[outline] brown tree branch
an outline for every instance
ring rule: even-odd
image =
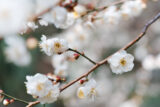
[[[159,13],[145,25],[142,31],[138,36],[137,38],[136,38],[125,46],[117,51],[117,52],[123,50],[127,50],[129,48],[141,39],[146,33],[149,27],[156,21],[160,18],[160,13]],[[72,85],[80,80],[85,77],[86,77],[96,69],[102,65],[108,62],[108,60],[113,54],[109,56],[92,67],[89,71],[78,78],[65,85],[65,86],[60,89],[61,92]]]

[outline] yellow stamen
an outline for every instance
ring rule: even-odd
[[[84,98],[84,92],[80,89],[78,93],[78,97],[80,98]]]
[[[126,61],[123,57],[120,61],[120,64],[123,66],[125,66],[127,62]]]
[[[39,83],[36,88],[37,88],[38,91],[41,91],[42,90],[44,85],[41,83]]]

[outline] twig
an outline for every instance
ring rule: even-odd
[[[16,98],[7,94],[3,92],[1,93],[0,94],[1,94],[7,97],[15,100],[16,101],[22,102],[23,103],[28,104],[30,103],[26,101],[21,99]]]
[[[85,53],[80,53],[79,51],[69,48],[68,51],[72,51],[82,56],[92,63],[93,64],[95,65],[97,63],[91,59],[84,54]]]
[[[149,27],[156,21],[160,18],[160,14],[159,12],[156,16],[145,25],[142,31],[138,36],[137,38],[132,41],[122,48],[117,51],[117,52],[123,50],[127,50],[129,48],[141,39],[146,33]],[[102,65],[108,62],[108,60],[113,54],[109,56],[92,67],[89,71],[78,78],[65,85],[65,86],[60,89],[61,92],[72,85],[77,82],[81,79],[85,77],[86,77],[96,69]]]
[[[38,101],[34,101],[36,102],[31,102],[25,107],[33,107],[35,105],[39,104],[41,102]]]

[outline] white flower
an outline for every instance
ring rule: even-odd
[[[39,101],[43,104],[48,103],[52,103],[56,101],[59,96],[60,92],[58,85],[59,84],[55,85],[52,85],[52,88],[51,86],[50,90],[47,95],[43,97],[39,97],[38,100]]]
[[[40,44],[41,49],[42,47],[42,51],[43,51],[48,55],[50,56],[54,53],[60,54],[64,52],[68,49],[68,45],[66,41],[65,40],[56,38],[50,39],[47,40],[46,36],[44,35],[43,34],[41,38],[42,42]]]
[[[37,74],[34,76],[28,76],[26,77],[27,81],[28,82],[25,82],[27,90],[27,93],[32,95],[34,97],[38,98],[38,102],[39,101],[43,104],[47,103],[51,103],[57,100],[57,97],[59,97],[60,91],[58,85],[59,84],[53,85],[52,83],[45,75],[41,74],[37,73],[39,74]]]
[[[77,96],[82,99],[85,98],[92,98],[90,99],[94,100],[97,94],[96,85],[97,87],[96,81],[93,79],[89,80],[85,85],[85,86],[79,88],[77,92]]]
[[[31,60],[31,56],[26,47],[25,41],[19,36],[7,36],[5,39],[5,41],[8,46],[5,48],[4,52],[6,56],[7,61],[10,62],[11,62],[17,65],[18,66],[28,66],[26,65],[30,64]]]
[[[31,96],[43,97],[47,95],[50,90],[52,86],[52,82],[47,78],[48,77],[42,74],[38,74],[40,73],[36,74],[35,76],[26,76],[27,82],[25,82],[27,90],[27,93],[33,95]]]
[[[32,4],[31,0],[1,0],[0,7],[0,35],[8,35],[16,33],[23,29],[23,26],[26,22],[30,16],[33,8],[32,9]]]
[[[54,52],[59,54],[64,52],[68,49],[68,45],[66,41],[63,39],[54,38],[53,41],[53,48]]]
[[[130,53],[129,55],[126,51],[122,50],[122,51],[116,53],[109,58],[108,61],[112,70],[112,72],[116,73],[117,74],[122,74],[120,73],[131,71],[133,69],[134,65],[133,60],[134,62],[134,58]]]

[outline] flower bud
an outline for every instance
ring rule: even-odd
[[[74,59],[78,60],[76,59],[78,59],[80,55],[76,53],[74,55]]]
[[[82,84],[86,81],[83,80],[80,80],[79,83]]]
[[[11,98],[10,103],[12,103],[16,100],[12,99]]]
[[[9,99],[4,99],[3,101],[3,105],[6,106],[10,104],[10,103]]]
[[[57,82],[61,81],[61,77],[57,76],[56,77],[56,82]]]
[[[31,49],[37,48],[36,47],[38,43],[37,39],[32,37],[30,38],[28,38],[26,43],[28,48]]]

